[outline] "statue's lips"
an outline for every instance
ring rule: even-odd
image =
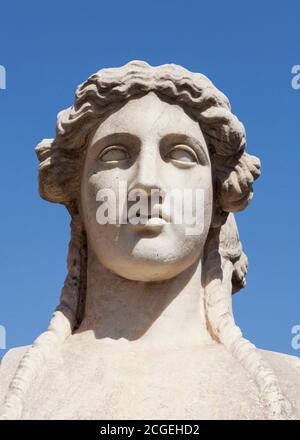
[[[128,223],[136,227],[141,228],[145,227],[149,229],[160,229],[165,225],[169,223],[170,223],[169,217],[167,215],[163,214],[161,212],[157,215],[141,216],[133,216],[128,218]]]

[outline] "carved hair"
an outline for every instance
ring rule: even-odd
[[[220,228],[211,228],[207,241],[203,269],[205,276],[205,294],[204,299],[209,331],[214,338],[225,346],[228,350],[244,367],[257,384],[259,388],[262,402],[266,411],[266,416],[270,419],[292,419],[293,415],[291,404],[282,393],[276,376],[268,364],[263,358],[255,346],[243,337],[241,330],[236,324],[233,316],[231,295],[235,284],[245,285],[245,277],[247,270],[247,256],[243,253],[233,213],[229,214],[226,223]]]
[[[81,322],[85,300],[87,258],[85,233],[78,209],[81,173],[89,137],[108,114],[128,101],[153,91],[162,99],[181,105],[200,125],[208,147],[211,159],[214,185],[214,217],[207,240],[204,262],[205,286],[205,303],[208,328],[215,340],[223,344],[241,363],[257,383],[264,401],[267,418],[287,418],[292,416],[289,404],[281,392],[276,376],[265,362],[253,344],[243,338],[240,330],[235,324],[231,307],[231,294],[244,287],[247,268],[247,258],[242,250],[232,212],[241,211],[247,206],[253,196],[252,183],[260,175],[260,161],[245,152],[246,140],[244,125],[232,114],[228,98],[217,89],[207,77],[198,73],[192,73],[180,66],[172,64],[153,67],[142,61],[133,61],[122,67],[100,70],[77,88],[74,105],[58,114],[56,138],[43,140],[36,149],[39,160],[39,188],[41,196],[48,201],[64,204],[69,210],[71,217],[71,235],[68,257],[68,273],[61,295],[60,302],[50,322],[48,330],[37,338],[22,359],[12,380],[5,402],[2,419],[17,419],[21,417],[26,394],[32,382],[51,351],[68,338]]]

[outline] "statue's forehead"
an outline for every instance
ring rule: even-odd
[[[189,116],[181,106],[175,103],[171,103],[161,98],[155,92],[151,92],[141,97],[135,98],[128,101],[121,107],[112,112],[104,121],[100,123],[92,139],[97,140],[102,137],[115,133],[131,133],[141,138],[152,136],[164,136],[171,133],[181,133],[203,139],[203,137],[199,123]]]

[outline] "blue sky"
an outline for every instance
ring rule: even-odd
[[[121,65],[133,59],[143,59],[154,65],[172,62],[181,64],[191,70],[204,73],[229,97],[233,110],[246,126],[249,152],[260,157],[262,164],[262,175],[255,185],[255,197],[249,208],[237,216],[241,239],[250,262],[247,287],[234,297],[235,316],[245,335],[259,347],[300,356],[300,351],[291,347],[291,327],[300,323],[299,252],[299,178],[300,90],[291,88],[292,66],[300,63],[299,25],[300,21],[300,3],[296,1],[275,2],[266,0],[247,2],[186,0],[118,1],[109,2],[91,0],[87,2],[65,1],[40,2],[31,0],[24,2],[2,2],[0,14],[0,64],[6,67],[8,88],[0,91],[0,127],[1,163],[0,185],[1,207],[0,225],[1,243],[0,323],[7,330],[7,348],[29,344],[45,329],[52,311],[56,305],[66,272],[66,257],[69,228],[69,219],[63,207],[50,204],[40,199],[37,188],[37,161],[33,148],[43,137],[53,137],[57,112],[72,104],[76,86],[100,68]]]

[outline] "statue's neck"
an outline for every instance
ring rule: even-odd
[[[77,332],[92,330],[97,339],[109,338],[114,340],[122,338],[133,343],[139,343],[151,346],[175,347],[201,345],[212,341],[206,326],[203,295],[204,291],[201,281],[201,260],[173,279],[160,282],[141,282],[128,280],[116,275],[102,266],[97,259],[92,250],[89,250],[88,258],[86,304],[84,318],[80,327]]]

